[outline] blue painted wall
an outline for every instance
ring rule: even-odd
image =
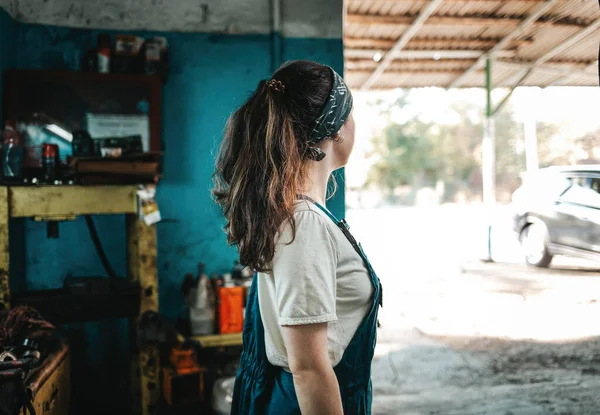
[[[199,261],[207,262],[207,271],[221,273],[229,270],[237,256],[236,251],[228,247],[222,230],[223,218],[211,199],[210,192],[214,161],[227,116],[246,99],[259,80],[270,75],[271,61],[270,35],[243,36],[199,34],[163,33],[169,40],[171,71],[163,92],[163,138],[166,149],[163,180],[158,188],[158,200],[164,220],[158,226],[158,262],[160,311],[172,319],[181,311],[179,285],[184,273],[195,272]],[[11,252],[11,272],[13,276],[13,289],[39,289],[61,287],[65,275],[88,276],[105,275],[89,236],[85,222],[78,218],[75,222],[60,223],[60,239],[46,239],[46,225],[27,220],[15,221],[11,226],[11,237],[17,246],[25,237],[26,253]],[[127,338],[127,324],[122,320],[88,323],[69,327],[74,356],[74,379],[88,379],[85,367],[90,366],[97,374],[95,387],[79,389],[74,385],[74,405],[88,408],[91,401],[100,414],[110,412],[94,393],[99,389],[106,391],[117,402],[127,398]],[[0,68],[47,69],[66,68],[78,53],[94,46],[98,31],[17,23],[0,8]],[[282,39],[283,60],[307,58],[327,64],[341,72],[343,68],[342,40],[314,39]],[[113,268],[122,276],[126,273],[124,216],[96,216],[95,220],[99,235]],[[344,215],[343,181],[342,186],[329,207],[339,216]],[[151,36],[157,33],[137,33],[143,36]]]
[[[237,256],[236,251],[228,247],[222,229],[223,221],[220,213],[210,198],[211,179],[215,156],[227,116],[246,99],[259,80],[269,76],[271,61],[270,37],[261,35],[248,36],[166,33],[169,42],[171,69],[164,91],[163,116],[163,138],[166,148],[163,180],[159,186],[158,199],[164,221],[158,225],[158,254],[161,312],[172,318],[180,312],[179,285],[184,273],[195,271],[198,262],[205,261],[209,272],[224,272],[229,270]],[[59,287],[65,275],[105,275],[83,221],[78,220],[72,223],[61,224],[61,237],[57,240],[45,239],[45,225],[30,222],[26,224],[27,239],[26,278],[30,289]],[[62,28],[19,23],[15,63],[18,68],[50,68],[63,67],[75,53],[94,45],[98,31]],[[343,68],[342,41],[327,39],[282,39],[283,60],[303,58],[313,59],[331,66],[341,72]],[[96,217],[99,233],[109,258],[118,273],[124,274],[126,267],[123,217]],[[343,182],[330,207],[339,217],[343,215]],[[157,35],[153,33],[137,33],[143,36]]]

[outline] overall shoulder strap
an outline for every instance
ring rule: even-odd
[[[341,221],[336,218],[329,210],[309,197],[304,195],[297,195],[297,198],[300,199],[306,200],[312,203],[325,213],[336,225],[340,223]]]

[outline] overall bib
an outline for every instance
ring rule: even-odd
[[[301,415],[295,391],[292,374],[268,362],[265,348],[264,331],[259,308],[257,288],[257,274],[255,274],[249,294],[243,331],[243,349],[239,369],[235,381],[231,415]],[[362,259],[367,269],[374,288],[372,305],[344,353],[340,362],[334,369],[340,388],[342,402],[345,415],[370,415],[372,402],[371,365],[375,350],[378,308],[382,305],[382,287],[361,246],[350,233],[346,220],[339,221],[327,209],[316,203],[312,202],[319,208],[326,213],[342,231]]]

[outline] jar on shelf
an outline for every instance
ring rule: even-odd
[[[10,120],[5,123],[2,139],[2,158],[3,174],[4,180],[8,182],[13,181],[20,181],[22,177],[23,147],[23,142],[21,134],[17,131],[15,122]]]

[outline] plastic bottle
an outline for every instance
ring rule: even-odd
[[[195,304],[190,309],[190,315],[191,331],[192,335],[206,335],[214,333],[215,321],[215,298],[213,288],[208,276],[204,271],[204,264],[199,264],[199,273],[196,282],[196,291]]]
[[[2,162],[3,166],[3,175],[5,180],[10,181],[20,180],[22,176],[23,144],[21,134],[16,129],[14,121],[6,121],[5,128],[3,132],[3,158]]]
[[[223,285],[223,281],[221,277],[216,273],[211,274],[211,283],[213,288],[213,292],[215,297],[215,319],[213,333],[219,333],[220,307],[220,301],[219,290]]]
[[[46,143],[42,143],[42,154],[43,176],[43,181],[48,184],[54,183],[57,177],[58,170],[60,161],[59,154],[59,150],[58,145]]]
[[[234,267],[232,271],[232,277],[234,281],[240,281],[243,277],[243,267],[238,260],[234,262]]]
[[[111,40],[109,35],[105,34],[100,34],[97,38],[97,69],[99,73],[110,73],[111,61]]]
[[[205,263],[200,263],[198,267],[198,271],[197,284],[200,284],[200,281],[204,281],[203,284],[206,285],[206,299],[208,306],[214,310],[216,306],[216,291],[214,285],[214,283],[205,272]]]
[[[235,286],[235,282],[234,284],[232,277],[232,274],[228,273],[224,274],[223,275],[223,286],[226,287],[231,287]]]

